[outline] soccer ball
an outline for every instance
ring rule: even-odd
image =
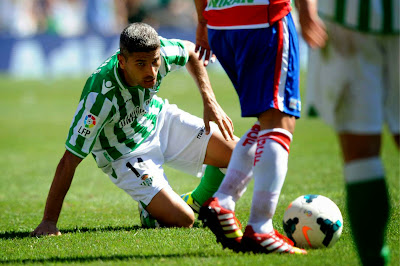
[[[148,213],[142,206],[140,202],[138,204],[138,209],[140,218],[141,226],[144,228],[156,228],[160,227],[160,225],[157,220]]]
[[[319,195],[304,195],[297,198],[289,205],[284,214],[283,223],[283,227],[287,237],[293,241],[296,246],[304,248],[311,248],[332,247],[340,237],[343,227],[343,219],[340,210],[333,201],[326,197]]]

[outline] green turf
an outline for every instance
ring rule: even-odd
[[[157,265],[177,264],[182,265],[254,265],[258,264],[277,265],[359,265],[352,240],[345,207],[345,199],[341,168],[340,152],[334,132],[319,120],[303,118],[298,121],[290,154],[288,175],[282,192],[273,225],[281,232],[283,212],[290,201],[303,194],[322,194],[334,200],[341,210],[344,218],[344,228],[342,236],[335,246],[329,249],[313,250],[306,256],[236,254],[228,250],[224,250],[215,241],[215,237],[197,221],[193,229],[141,229],[136,205],[128,195],[114,186],[96,165],[92,158],[85,159],[78,168],[69,192],[65,200],[58,226],[63,235],[59,237],[32,238],[28,236],[41,220],[48,190],[57,164],[64,151],[65,138],[85,80],[14,81],[3,76],[0,80],[0,166],[2,170],[0,177],[0,263],[19,264],[25,263],[130,265],[134,264]],[[383,157],[389,180],[392,208],[391,219],[388,228],[388,241],[392,251],[392,265],[399,265],[399,211],[400,207],[399,178],[399,154],[389,136],[385,134],[384,138]],[[184,72],[176,72],[166,78],[159,93],[183,109],[202,116],[201,98],[189,75]],[[240,118],[238,99],[227,77],[222,72],[211,72],[211,79],[219,102],[234,121],[236,135],[241,136],[255,120]],[[183,174],[167,167],[166,172],[173,188],[179,193],[187,192],[198,184],[199,179]],[[246,225],[250,209],[252,182],[247,192],[237,205],[237,217]],[[374,234],[374,224],[365,234]]]

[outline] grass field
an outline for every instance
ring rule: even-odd
[[[289,159],[289,169],[274,221],[275,228],[282,232],[282,219],[285,208],[295,198],[304,194],[322,194],[332,199],[341,209],[344,219],[344,228],[342,236],[335,246],[329,249],[310,250],[308,256],[266,255],[236,254],[229,250],[223,250],[209,230],[203,228],[198,221],[193,229],[140,229],[136,203],[130,197],[113,185],[97,166],[92,158],[85,159],[77,170],[71,187],[65,201],[58,225],[63,235],[59,237],[30,238],[29,234],[39,223],[42,217],[45,202],[55,169],[64,151],[65,138],[85,80],[14,81],[3,76],[0,80],[0,166],[2,170],[0,177],[0,264],[34,264],[38,263],[55,264],[130,265],[134,264],[157,265],[352,265],[359,264],[351,236],[345,205],[345,195],[341,167],[340,152],[333,131],[317,119],[302,118],[298,121]],[[391,265],[399,265],[400,192],[399,187],[399,154],[386,132],[383,143],[383,156],[390,189],[392,212],[387,232],[392,254]],[[188,111],[202,117],[202,106],[200,97],[188,74],[180,72],[169,75],[164,82],[159,94]],[[236,135],[241,136],[255,119],[241,119],[237,97],[227,77],[222,72],[211,72],[210,76],[219,102],[234,121]],[[167,168],[166,172],[173,188],[179,193],[190,191],[199,183],[198,179]],[[237,216],[245,227],[249,215],[253,182],[237,206]],[[371,231],[365,234],[372,234],[375,225],[371,224]]]

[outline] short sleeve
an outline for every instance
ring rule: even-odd
[[[107,122],[109,122],[111,118],[112,102],[103,95],[95,92],[91,92],[80,100],[70,127],[66,143],[66,148],[75,155],[83,159],[90,153],[99,134]]]
[[[165,73],[160,73],[163,75],[167,74],[168,72],[173,71],[182,67],[185,66],[188,61],[189,57],[188,52],[182,40],[174,39],[170,39],[160,38],[161,46],[161,55],[163,58],[165,65]]]

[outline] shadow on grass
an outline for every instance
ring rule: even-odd
[[[71,233],[81,233],[92,232],[113,231],[134,231],[139,229],[143,229],[142,227],[138,225],[133,225],[135,226],[115,226],[95,227],[91,228],[87,227],[76,227],[72,229],[60,229],[60,230],[62,234]],[[8,232],[0,233],[0,239],[16,239],[21,238],[30,237],[30,231],[10,231]]]
[[[95,227],[91,228],[87,227],[76,227],[72,229],[60,229],[60,230],[62,234],[71,233],[77,233],[96,232],[117,231],[135,231],[139,229],[146,229],[138,225],[135,225],[131,226],[115,226]],[[0,233],[0,239],[19,239],[23,238],[30,237],[30,231],[8,231],[10,232],[6,232]],[[196,221],[193,226],[194,228],[202,227],[200,222]],[[151,228],[146,230],[152,230]],[[0,259],[0,263],[2,262]]]
[[[149,259],[158,259],[173,258],[196,257],[213,257],[217,255],[211,255],[204,251],[199,251],[197,252],[193,252],[182,254],[183,253],[171,254],[150,254],[120,255],[107,255],[97,256],[93,255],[72,257],[55,257],[32,259],[26,259],[4,260],[0,260],[1,264],[29,263],[84,263],[96,261],[102,261],[102,262],[123,260],[142,259],[146,260]],[[219,254],[218,257],[224,256]]]

